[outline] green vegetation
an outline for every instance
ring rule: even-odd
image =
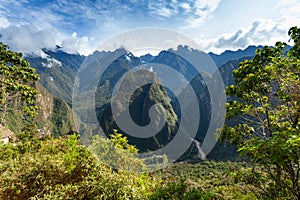
[[[204,162],[192,163],[182,162],[173,164],[161,170],[154,172],[155,175],[163,179],[163,187],[158,190],[154,196],[160,195],[165,197],[170,192],[173,198],[162,198],[165,199],[180,199],[195,193],[203,195],[193,199],[256,199],[254,193],[248,190],[245,183],[236,178],[239,170],[251,166],[245,162],[232,162],[228,161],[224,162],[208,161],[202,161]],[[179,190],[184,190],[181,192],[177,191]]]
[[[36,102],[40,109],[35,119],[37,126],[41,131],[39,132],[53,135],[54,137],[61,136],[74,131],[75,129],[73,114],[71,109],[65,101],[57,97],[55,97],[49,92],[40,84],[36,83],[35,87],[39,92],[36,99]]]
[[[73,69],[69,67],[65,67],[65,64],[70,63],[68,62],[75,58],[70,58],[64,61],[66,62],[61,62],[63,66],[59,66],[58,63],[53,62],[54,58],[48,59],[37,57],[24,57],[30,63],[32,67],[36,69],[37,73],[40,74],[40,78],[39,83],[43,85],[51,94],[65,101],[70,105],[72,102],[72,97],[71,95],[76,73]],[[77,66],[81,64],[81,59],[74,59],[78,62]],[[54,54],[48,51],[44,53],[53,55]],[[55,60],[60,61],[59,57]],[[44,65],[49,65],[48,67]]]
[[[289,49],[285,43],[277,42],[275,47],[266,47],[257,50],[254,58],[240,63],[239,68],[233,71],[235,85],[227,86],[226,91],[229,98],[226,117],[228,123],[223,129],[220,139],[226,143],[230,143],[237,146],[238,150],[244,161],[206,161],[190,163],[186,162],[178,162],[152,172],[144,172],[146,167],[143,160],[137,158],[138,149],[128,143],[128,139],[114,129],[108,139],[95,135],[88,146],[84,146],[79,135],[60,136],[73,126],[70,109],[65,102],[49,95],[43,87],[35,84],[39,77],[26,61],[22,59],[22,55],[8,50],[7,46],[0,43],[0,82],[1,86],[0,99],[0,124],[4,125],[14,131],[17,136],[14,143],[0,144],[0,199],[16,200],[35,199],[149,199],[153,200],[176,199],[192,200],[197,199],[250,199],[300,199],[300,79],[300,28],[294,27],[288,31],[294,46]],[[146,93],[156,98],[147,98],[152,106],[150,99],[157,98],[157,102],[165,102],[166,91],[156,85],[152,85]],[[42,136],[38,129],[40,127],[52,127],[56,134]],[[141,118],[144,113],[136,113],[137,120]],[[136,101],[137,107],[141,107],[143,101]],[[161,91],[163,96],[157,96],[156,91]],[[143,91],[138,91],[135,95],[139,96]],[[173,113],[171,105],[166,104],[170,109]],[[38,111],[39,104],[43,112]],[[56,114],[49,115],[52,111]]]
[[[191,188],[191,190],[188,185],[189,184],[183,183],[170,183],[165,187],[161,188],[152,195],[151,195],[149,199],[154,200],[166,199],[181,200],[189,200],[196,199],[201,200],[216,199],[216,196],[209,192],[206,192],[200,189]]]
[[[15,133],[20,133],[27,128],[30,127],[38,128],[40,133],[48,134],[51,133],[56,136],[65,134],[73,130],[75,126],[71,109],[65,102],[57,97],[53,97],[44,87],[37,82],[39,79],[39,74],[36,74],[35,69],[30,66],[28,61],[24,60],[21,53],[17,53],[9,50],[7,45],[0,43],[0,84],[1,88],[0,95],[0,124],[11,130]]]
[[[51,117],[51,121],[53,124],[53,126],[52,131],[54,136],[61,135],[63,135],[71,131],[71,132],[75,129],[75,125],[73,119],[72,111],[71,109],[66,102],[58,98],[55,98],[54,96],[53,103],[53,113]]]
[[[28,62],[22,58],[22,54],[18,53],[8,50],[8,46],[0,42],[0,88],[1,86],[0,95],[0,124],[5,126],[16,122],[11,116],[22,116],[20,119],[24,118],[23,123],[27,123],[37,114],[37,110],[39,109],[36,105],[35,98],[38,92],[34,87],[34,83],[39,79],[39,75],[35,73],[35,69],[30,67]],[[13,126],[8,128],[13,128]]]
[[[140,174],[136,172],[129,172],[121,170],[116,171],[103,163],[98,162],[94,156],[88,151],[87,147],[80,145],[76,135],[74,135],[64,139],[60,138],[56,139],[50,138],[37,139],[35,138],[21,142],[0,146],[0,199],[97,199],[141,199],[148,196],[154,188],[160,182],[144,174]]]
[[[294,45],[291,49],[286,52],[286,44],[281,42],[277,42],[274,48],[265,47],[261,50],[256,50],[256,55],[251,61],[247,60],[241,63],[238,69],[233,71],[236,84],[227,87],[227,95],[234,97],[227,104],[227,119],[234,119],[239,122],[237,125],[224,127],[221,139],[228,140],[233,144],[238,145],[240,153],[249,157],[255,165],[251,169],[247,169],[242,172],[238,178],[250,184],[258,191],[257,196],[269,199],[300,199],[300,106],[300,28],[294,27],[289,30],[289,34]]]
[[[122,199],[184,199],[188,200],[201,199],[253,199],[254,195],[245,190],[243,183],[235,182],[235,171],[246,166],[247,163],[205,161],[197,164],[181,163],[176,163],[164,169],[150,173],[142,173],[137,170],[144,167],[143,163],[138,159],[133,156],[137,153],[137,149],[127,143],[127,139],[117,132],[113,132],[110,140],[100,137],[95,137],[90,147],[81,145],[77,135],[62,138],[42,137],[44,138],[29,137],[15,143],[15,144],[0,145],[0,199]]]
[[[135,157],[139,150],[133,146],[128,144],[127,138],[122,136],[122,134],[117,133],[117,129],[113,131],[115,132],[110,135],[110,141],[103,137],[95,136],[89,148],[90,151],[95,157],[99,161],[107,164],[114,169],[118,169],[130,171],[140,172],[144,170],[145,166],[141,160]]]
[[[137,88],[130,97],[129,108],[131,119],[140,126],[144,126],[150,123],[149,110],[153,105],[158,104],[165,110],[167,121],[162,129],[154,136],[147,138],[139,138],[122,131],[117,124],[112,114],[112,109],[110,105],[104,105],[105,109],[97,113],[100,125],[106,135],[108,135],[116,129],[127,137],[130,144],[134,144],[141,152],[153,151],[167,144],[173,137],[176,132],[178,118],[172,106],[165,90],[159,83],[158,79],[153,72],[146,70],[140,70],[137,72],[132,72],[128,73],[126,78],[130,82],[131,86],[124,84],[121,85],[119,90],[122,92],[117,95],[121,105],[126,105],[128,93],[130,95],[130,88]],[[139,84],[144,80],[150,80],[154,83],[144,85],[139,88]],[[127,108],[124,106],[118,106],[118,112],[123,113]],[[152,123],[157,123],[153,126],[158,126],[160,119],[152,121]],[[160,109],[156,109],[156,112],[161,113]]]

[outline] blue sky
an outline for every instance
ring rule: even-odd
[[[252,45],[272,45],[276,41],[281,40],[288,41],[287,32],[290,26],[300,26],[300,1],[290,0],[198,0],[169,0],[165,1],[157,0],[72,0],[0,0],[0,41],[9,45],[11,49],[28,53],[36,53],[42,48],[53,48],[56,44],[62,46],[65,51],[73,53],[89,54],[100,43],[119,33],[137,28],[150,27],[158,27],[173,30],[185,35],[192,39],[200,45],[204,51],[220,53],[226,49],[234,50]]]

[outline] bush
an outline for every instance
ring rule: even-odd
[[[6,157],[4,161],[0,163],[0,199],[14,200],[23,199],[118,199],[141,199],[150,195],[159,181],[149,177],[147,174],[141,174],[123,171],[117,171],[102,163],[98,162],[85,146],[80,145],[76,135],[64,139],[60,138],[56,139],[51,138],[39,141],[39,143],[35,148],[31,148],[25,152],[19,151],[18,146],[23,144],[9,145],[2,145],[0,151],[0,156],[7,152],[14,157],[10,156]]]
[[[211,200],[216,199],[216,196],[210,192],[195,188],[190,188],[187,184],[182,181],[179,183],[170,183],[165,187],[159,188],[155,193],[151,195],[149,199],[152,200],[165,200],[169,199],[176,200],[196,200],[194,199],[201,200]]]

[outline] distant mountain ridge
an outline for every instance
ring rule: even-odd
[[[60,50],[53,51],[45,49],[43,51],[45,55],[42,57],[32,56],[28,56],[24,58],[30,63],[31,67],[35,68],[40,75],[40,82],[51,94],[64,100],[71,106],[72,97],[71,96],[75,78],[77,72],[82,63],[85,58],[84,56],[66,53]]]
[[[100,131],[97,127],[97,124],[101,126],[105,133],[108,134],[114,129],[118,129],[111,114],[110,101],[115,84],[119,81],[122,76],[136,67],[141,65],[148,66],[149,73],[156,73],[155,64],[166,66],[180,73],[186,80],[181,81],[189,81],[197,95],[198,100],[200,104],[201,119],[199,132],[196,137],[201,143],[210,120],[210,95],[208,91],[203,78],[192,64],[181,55],[187,55],[192,53],[189,60],[193,60],[194,56],[206,58],[204,52],[192,49],[186,46],[180,46],[175,50],[169,50],[161,51],[157,56],[147,55],[136,57],[125,49],[122,48],[107,52],[103,51],[97,51],[88,57],[65,53],[58,49],[57,51],[43,50],[47,57],[28,57],[26,58],[41,76],[40,83],[52,94],[56,97],[62,99],[67,102],[67,110],[70,110],[72,106],[72,94],[75,78],[79,69],[81,70],[79,79],[83,84],[78,88],[83,92],[81,98],[83,103],[81,107],[72,108],[79,113],[76,120],[81,123],[79,132],[83,131],[87,140]],[[179,108],[173,93],[168,88],[160,86],[159,82],[142,87],[132,95],[137,99],[132,99],[130,105],[131,114],[134,120],[137,124],[144,125],[148,124],[148,119],[149,106],[160,102],[168,111],[170,120],[164,128],[164,132],[151,139],[146,142],[129,136],[129,142],[137,146],[144,151],[156,149],[168,143],[176,132],[176,128],[180,122],[180,113]],[[226,51],[219,55],[211,53],[209,53],[210,58],[215,62],[223,79],[225,86],[235,83],[232,76],[232,71],[237,68],[239,63],[245,59],[251,59],[255,54],[255,49],[263,47],[250,46],[244,50],[232,51]],[[224,155],[228,148],[218,144],[217,147],[209,157],[216,158]],[[95,101],[94,108],[90,102],[86,102],[86,98],[91,93],[96,86]],[[88,113],[94,112],[96,110],[98,121],[94,121],[88,117]],[[89,84],[89,80],[96,80],[96,83]],[[84,131],[85,127],[90,127],[89,130]],[[228,151],[232,155],[232,149]],[[104,67],[105,71],[101,71]]]
[[[261,49],[265,46],[259,45],[257,46],[251,45],[243,49],[239,49],[235,51],[229,50],[227,50],[223,52],[220,54],[216,54],[212,52],[210,52],[208,53],[214,61],[218,67],[219,67],[224,64],[231,60],[234,60],[239,59],[245,57],[253,57],[255,54],[256,49]],[[288,45],[286,50],[288,50],[292,47]]]
[[[248,56],[254,56],[255,54],[256,49],[261,49],[264,47],[262,46],[257,46],[251,45],[249,46],[243,50],[240,49],[235,51],[229,50],[227,50],[220,54],[219,55],[211,52],[209,53],[208,53],[214,61],[218,67],[219,67],[224,64],[231,60],[233,60]]]

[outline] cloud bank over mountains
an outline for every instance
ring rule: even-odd
[[[245,48],[250,45],[274,45],[277,41],[281,41],[288,42],[289,39],[288,34],[288,29],[296,24],[300,24],[300,23],[299,19],[293,19],[299,22],[295,23],[288,23],[292,20],[284,17],[274,21],[267,19],[257,19],[250,25],[246,28],[241,28],[234,32],[225,34],[215,38],[209,38],[209,39],[201,37],[196,37],[195,41],[203,46],[203,51],[210,51],[220,53],[228,49],[233,50],[241,49]]]

